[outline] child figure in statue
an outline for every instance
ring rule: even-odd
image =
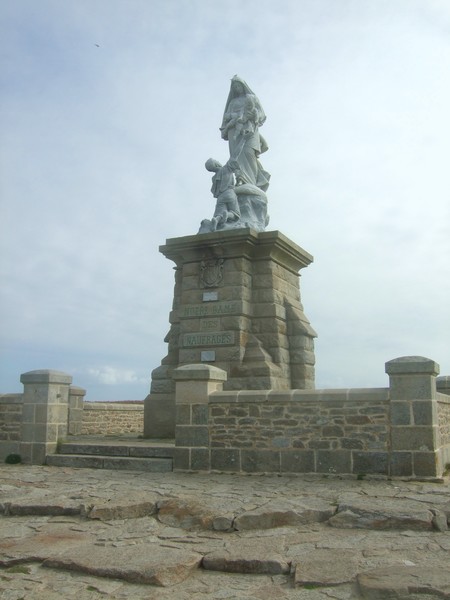
[[[216,160],[211,158],[206,161],[205,166],[208,171],[215,173],[212,178],[212,186],[211,191],[214,197],[217,200],[214,215],[211,221],[211,230],[213,231],[229,222],[238,220],[240,217],[240,211],[236,193],[234,189],[235,185],[235,173],[238,167],[235,161],[230,160],[223,166]]]

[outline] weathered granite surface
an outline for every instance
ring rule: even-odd
[[[176,265],[173,305],[169,318],[170,328],[165,340],[168,344],[168,353],[153,372],[150,393],[145,401],[144,422],[144,437],[149,438],[175,438],[175,381],[173,375],[175,369],[186,364],[210,364],[227,372],[224,390],[262,390],[314,389],[314,339],[316,335],[304,312],[300,294],[299,272],[314,260],[310,254],[278,231],[259,231],[238,228],[170,239],[159,250]]]
[[[450,482],[439,483],[378,479],[361,480],[331,476],[256,476],[202,475],[18,466],[0,466],[0,598],[7,600],[97,599],[101,598],[177,600],[200,598],[207,600],[232,598],[243,600],[353,598],[450,598],[449,558],[450,554]]]

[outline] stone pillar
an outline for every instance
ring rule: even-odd
[[[86,390],[77,386],[70,386],[69,390],[68,411],[68,435],[80,435],[82,431],[83,414],[84,398],[86,394]]]
[[[145,401],[144,437],[173,437],[175,424],[174,411],[175,407],[174,370],[186,364],[209,363],[227,372],[226,390],[255,389],[314,389],[314,339],[316,335],[304,313],[300,295],[299,272],[314,260],[311,255],[278,231],[259,232],[249,229],[234,229],[170,239],[159,250],[176,265],[173,307],[170,317],[170,330],[165,339],[168,344],[168,353],[158,368],[153,371],[150,394]]]
[[[390,380],[391,455],[390,462],[390,475],[395,476],[436,477],[442,474],[443,467],[440,463],[438,448],[438,423],[436,393],[436,377],[439,372],[439,365],[431,359],[417,356],[396,358],[386,363],[385,368]]]
[[[442,394],[450,395],[450,376],[440,376],[442,377],[437,377],[436,382],[436,388],[439,393],[444,393]]]
[[[44,464],[46,455],[56,452],[58,440],[67,437],[68,416],[69,387],[72,381],[71,376],[61,372],[50,370],[37,370],[22,374],[20,380],[24,386],[20,452],[23,463],[34,464]]]
[[[208,402],[210,394],[215,391],[222,391],[223,385],[227,378],[226,372],[214,366],[203,364],[195,364],[179,367],[174,372],[174,377],[176,384],[176,418],[175,437],[174,470],[210,470],[209,429],[208,418],[209,414]]]

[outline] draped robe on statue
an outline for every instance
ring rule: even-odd
[[[232,80],[230,91],[226,105],[221,128],[222,138],[229,141],[230,159],[238,164],[236,176],[238,186],[244,184],[254,185],[265,192],[269,185],[270,174],[263,169],[258,159],[259,155],[268,149],[266,142],[259,132],[259,128],[264,122],[266,118],[261,105],[257,97],[243,80],[235,76]]]

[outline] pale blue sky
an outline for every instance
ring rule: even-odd
[[[268,118],[262,130],[270,148],[261,161],[272,176],[269,194],[270,229],[281,231],[316,257],[314,263],[301,273],[304,310],[319,335],[316,345],[316,387],[387,386],[383,363],[401,355],[423,355],[440,362],[442,374],[450,374],[450,277],[450,3],[446,0],[97,0],[3,0],[0,4],[1,86],[1,159],[0,290],[1,345],[0,392],[20,391],[19,373],[48,367],[73,374],[74,384],[87,388],[87,399],[142,399],[148,392],[151,372],[166,354],[165,337],[173,291],[173,265],[157,251],[166,238],[195,234],[202,219],[211,217],[214,205],[204,161],[210,156],[226,161],[227,148],[218,131],[232,75],[241,75],[260,98]]]

